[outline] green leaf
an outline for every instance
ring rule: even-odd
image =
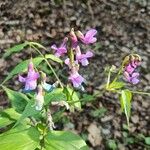
[[[64,94],[62,89],[60,88],[56,88],[58,89],[55,89],[51,92],[46,94],[44,98],[44,101],[45,105],[49,104],[49,102],[54,101],[66,101],[66,95]]]
[[[148,145],[150,145],[150,137],[145,137],[145,143]]]
[[[46,60],[47,59],[50,59],[54,61],[62,64],[63,62],[61,59],[52,54],[49,54],[45,55]]]
[[[24,110],[26,106],[28,101],[29,101],[28,97],[24,94],[17,91],[14,91],[3,86],[3,88],[5,91],[8,97],[11,102],[12,106],[16,111],[20,113],[24,111],[22,110]]]
[[[24,120],[25,118],[34,116],[35,115],[40,114],[40,111],[37,111],[35,108],[35,104],[34,100],[30,100],[26,106],[23,112],[22,113],[21,117],[19,118],[14,126],[16,126]]]
[[[24,61],[23,61],[16,66],[8,75],[3,82],[3,83],[9,80],[15,75],[20,73],[23,72],[27,71],[28,65],[30,60],[26,60]],[[37,66],[42,62],[43,58],[41,57],[37,57],[33,59],[32,60],[35,67]]]
[[[132,93],[128,90],[122,90],[121,93],[120,101],[121,105],[122,112],[123,110],[124,112],[125,113],[128,125],[129,125],[129,120],[131,111],[131,107]]]
[[[125,83],[123,82],[112,82],[109,86],[108,88],[111,90],[120,89],[125,86]]]
[[[0,135],[0,144],[1,150],[32,150],[36,149],[39,145],[39,137],[40,135],[37,129],[33,127],[31,127],[27,129],[23,129],[18,127],[19,128],[15,128],[5,133]]]
[[[68,131],[53,131],[49,132],[45,138],[45,146],[46,150],[88,150],[88,148],[86,144],[79,136]]]
[[[81,102],[78,100],[80,100],[78,96],[77,92],[76,92],[72,89],[68,87],[64,88],[64,91],[63,91],[66,95],[68,103],[72,105],[72,107],[73,105],[72,109],[75,109],[73,107],[74,107],[78,109],[81,109]]]
[[[0,128],[2,128],[6,126],[15,122],[16,122],[17,118],[18,120],[20,116],[21,115],[17,113],[13,108],[8,108],[10,109],[5,109],[4,111],[0,112]]]
[[[42,45],[40,43],[34,42],[29,42],[30,45],[37,46],[39,48],[45,49],[46,51],[46,48]]]
[[[28,42],[24,42],[26,43],[19,44],[14,46],[14,47],[7,49],[6,53],[3,55],[3,58],[5,58],[11,55],[12,53],[19,52],[24,49],[24,47],[28,45]]]

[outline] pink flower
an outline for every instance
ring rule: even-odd
[[[135,84],[139,83],[139,78],[138,80],[139,74],[140,73],[134,72],[133,74],[129,74],[129,73],[125,71],[124,74],[125,79],[129,82],[133,84]]]
[[[28,68],[28,70],[27,77],[21,77],[23,76],[19,75],[19,81],[26,84],[25,85],[24,91],[28,91],[35,90],[37,86],[37,80],[39,77],[39,73],[35,72],[34,67],[32,61],[30,61]]]
[[[89,57],[90,59],[93,55],[94,54],[90,51],[88,51],[84,54],[81,54],[81,51],[79,46],[77,46],[76,51],[76,60],[80,62],[83,66],[87,66],[89,64],[88,59]]]
[[[135,70],[140,64],[138,61],[134,60],[132,60],[132,61],[127,64],[129,65],[126,65],[125,70],[126,71],[130,74],[132,74]]]
[[[80,75],[76,69],[76,68],[73,67],[71,73],[69,77],[69,79],[72,83],[75,88],[77,88],[81,87],[83,82],[84,82],[85,79]]]
[[[67,51],[66,44],[68,40],[67,36],[66,39],[65,37],[61,45],[58,47],[54,44],[50,47],[54,50],[55,50],[55,55],[58,57],[62,56],[63,54],[67,53]]]
[[[132,57],[131,61],[130,59],[127,65],[125,66],[124,73],[123,72],[126,81],[128,81],[130,83],[135,84],[139,83],[139,79],[137,78],[139,78],[139,74],[136,70],[139,65],[141,64],[140,60],[139,60],[134,57]]]
[[[88,31],[87,32],[85,35],[85,37],[82,32],[78,31],[77,34],[77,36],[83,43],[89,45],[87,44],[95,43],[97,40],[97,38],[93,36],[95,36],[97,32],[97,30],[93,29],[91,29]]]

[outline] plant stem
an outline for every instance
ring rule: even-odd
[[[52,66],[51,65],[42,53],[33,45],[30,46],[32,47],[42,56],[49,67],[58,81],[61,87],[62,88],[63,88],[63,84],[61,82],[59,78],[55,72]]]
[[[113,83],[117,80],[121,72],[123,67],[121,66],[119,69],[119,70],[116,76],[112,82]]]
[[[106,89],[108,89],[110,81],[111,71],[109,70],[108,76],[107,80]]]
[[[130,92],[137,94],[149,95],[150,97],[150,93],[139,91],[134,91],[130,90]]]
[[[81,100],[74,101],[72,102],[67,102],[70,104],[74,104],[80,102],[84,102],[85,101],[83,97]],[[95,94],[95,96],[94,94],[92,100],[86,101],[89,102],[96,100],[96,97],[100,95],[99,94]],[[105,91],[102,91],[101,94],[102,96]]]

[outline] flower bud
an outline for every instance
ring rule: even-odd
[[[42,109],[44,102],[43,89],[41,85],[38,85],[38,91],[35,97],[35,109],[39,111],[42,110]]]
[[[77,45],[78,41],[77,36],[76,37],[73,27],[70,32],[70,36],[72,44],[72,46],[74,49]]]
[[[76,34],[79,39],[83,39],[84,37],[84,36],[82,32],[78,30],[76,33]]]

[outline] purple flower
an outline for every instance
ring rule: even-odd
[[[19,75],[19,81],[26,84],[25,85],[24,91],[28,91],[35,90],[37,86],[37,80],[39,77],[39,73],[35,72],[34,67],[32,61],[30,61],[28,68],[28,70],[27,77],[21,77],[23,76]]]
[[[140,73],[134,72],[133,74],[129,74],[129,73],[125,71],[124,74],[125,79],[129,82],[133,84],[135,84],[139,83],[139,78],[138,80],[139,74]]]
[[[94,54],[90,51],[88,51],[84,54],[81,54],[81,51],[79,46],[77,46],[76,51],[76,60],[80,62],[82,65],[83,66],[87,66],[89,64],[88,59],[89,57],[90,59],[93,55]]]
[[[137,68],[141,63],[140,59],[136,57],[131,56],[131,59],[129,59],[127,64],[125,66],[124,71],[123,75],[124,73],[125,80],[129,82],[130,83],[135,84],[139,83],[139,73],[137,72]]]
[[[125,68],[125,71],[129,73],[130,74],[132,74],[135,70],[140,64],[138,61],[134,60],[133,60],[127,64]]]
[[[97,40],[97,38],[93,36],[95,36],[97,32],[97,30],[93,29],[91,29],[88,31],[87,32],[85,35],[85,37],[82,32],[78,31],[77,34],[77,36],[83,43],[89,45],[87,44],[95,43]]]
[[[54,50],[55,50],[55,55],[58,57],[62,56],[63,54],[67,53],[67,51],[66,44],[68,40],[67,36],[66,39],[65,37],[61,45],[58,47],[54,44],[50,47]]]
[[[81,87],[83,82],[84,82],[85,79],[80,75],[76,69],[76,68],[73,67],[71,73],[69,77],[69,79],[72,83],[75,88],[77,88]]]

